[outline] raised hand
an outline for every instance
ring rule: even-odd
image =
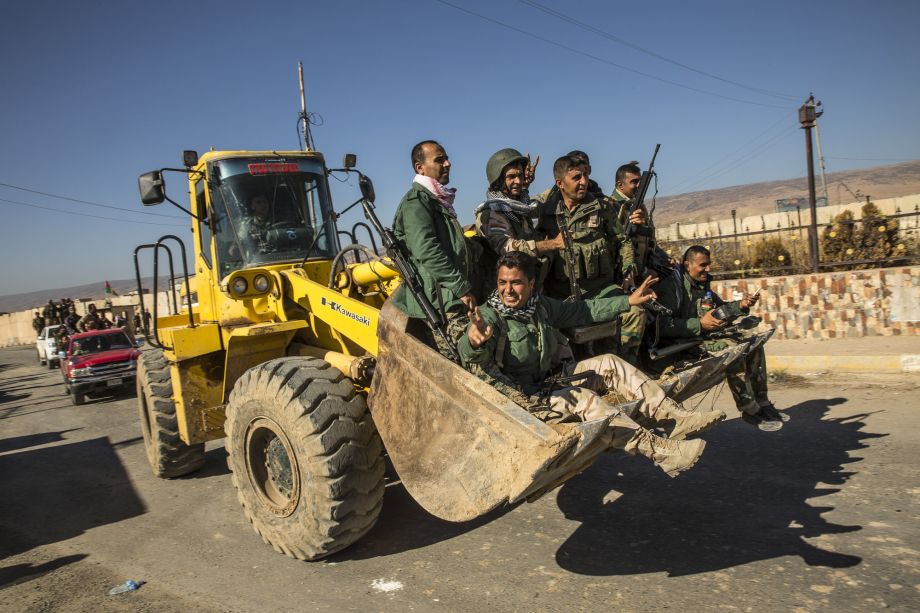
[[[643,280],[643,282],[629,295],[629,304],[632,306],[638,306],[657,298],[656,293],[651,289],[651,285],[657,283],[659,279],[656,277],[650,275]]]
[[[530,184],[534,181],[535,175],[536,170],[540,160],[540,156],[538,155],[533,163],[531,163],[531,159],[529,151],[526,156],[527,160],[527,164],[525,169],[524,178],[524,183],[525,187],[529,187]]]
[[[492,336],[493,330],[492,326],[487,324],[481,314],[477,306],[470,315],[470,320],[472,325],[469,326],[467,334],[471,345],[474,349],[478,349],[484,343]]]

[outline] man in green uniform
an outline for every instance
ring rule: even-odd
[[[445,187],[449,183],[451,164],[444,148],[434,140],[420,142],[412,148],[411,161],[416,174],[412,186],[399,203],[393,224],[393,232],[405,249],[409,259],[417,270],[426,296],[434,307],[445,314],[447,335],[454,343],[463,334],[468,320],[468,314],[477,306],[470,281],[471,259],[464,240],[463,229],[459,223],[453,204],[456,189]],[[423,310],[405,286],[400,286],[392,298],[394,304],[412,318],[424,318]],[[451,351],[439,336],[434,335],[433,341],[443,355],[450,355]]]
[[[710,289],[711,255],[703,246],[691,246],[685,253],[681,263],[658,287],[658,301],[672,311],[672,316],[658,314],[655,321],[658,343],[675,342],[680,339],[699,337],[705,339],[727,325],[727,319],[720,320],[713,315],[713,310],[724,305],[731,319],[746,313],[758,301],[758,295],[746,296],[740,300],[726,303]],[[767,396],[767,376],[764,352],[762,345],[744,357],[729,364],[726,373],[726,379],[736,404],[745,421],[765,431],[778,431],[789,417],[777,410]],[[701,347],[708,352],[717,352],[745,341],[748,337],[740,333],[734,337],[703,340]]]
[[[580,160],[583,165],[588,176],[587,191],[591,194],[600,199],[605,197],[603,190],[596,181],[589,178],[592,172],[589,157],[585,152],[578,150],[574,150],[565,155]],[[533,199],[541,203],[546,204],[552,208],[557,205],[561,197],[558,186],[554,185],[535,196]]]
[[[637,162],[632,161],[619,167],[615,175],[615,189],[609,198],[614,202],[618,220],[625,227],[629,223],[647,227],[649,235],[638,233],[631,238],[636,259],[637,267],[640,278],[648,272],[658,273],[650,269],[649,262],[652,253],[656,251],[657,261],[675,266],[677,262],[669,262],[670,258],[658,247],[654,237],[655,230],[653,222],[644,203],[630,215],[629,208],[640,184],[641,172]]]
[[[624,236],[622,226],[617,219],[611,202],[603,195],[599,198],[588,190],[589,177],[585,166],[579,157],[563,156],[554,163],[554,177],[561,196],[554,207],[548,201],[542,206],[537,228],[538,237],[554,237],[562,233],[565,246],[554,258],[544,285],[544,292],[552,298],[577,300],[603,297],[621,290],[624,278],[635,277],[636,267],[632,245]],[[643,307],[634,306],[620,317],[619,355],[635,364],[645,326],[646,316]]]
[[[580,386],[540,392],[548,376],[556,367],[560,346],[567,341],[557,328],[611,320],[632,306],[638,306],[654,297],[649,278],[629,296],[619,292],[604,298],[573,302],[558,301],[534,292],[536,259],[522,252],[509,252],[499,258],[496,290],[484,305],[476,309],[466,333],[460,340],[458,348],[465,367],[542,420],[552,422],[578,419],[587,421],[616,415],[624,427],[614,429],[611,446],[634,454],[639,453],[651,459],[672,477],[689,468],[697,461],[705,444],[702,440],[683,441],[686,436],[700,432],[725,418],[722,412],[699,413],[688,411],[665,396],[664,391],[640,371],[617,356],[608,354],[562,366],[565,375],[587,374]],[[601,397],[606,391],[629,400],[641,400],[634,416],[622,416],[615,405]],[[670,439],[662,439],[642,426],[657,427],[672,423]]]

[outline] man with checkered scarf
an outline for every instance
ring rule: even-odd
[[[608,353],[575,363],[559,364],[567,340],[558,329],[612,320],[632,306],[640,305],[656,296],[649,286],[655,281],[649,278],[629,296],[620,291],[602,298],[569,302],[552,299],[535,291],[535,258],[521,251],[508,251],[498,259],[496,288],[485,304],[475,309],[465,335],[460,338],[458,349],[463,366],[543,421],[551,422],[606,419],[613,421],[610,444],[613,448],[648,457],[671,477],[695,465],[706,443],[698,439],[685,442],[684,437],[703,431],[725,418],[722,412],[691,412],[667,397],[656,383],[623,359]],[[584,374],[583,382],[558,389],[545,389],[548,378],[556,372],[568,376]],[[623,400],[641,400],[634,415],[626,415],[617,407]],[[666,428],[672,426],[668,438],[659,437],[647,428]]]

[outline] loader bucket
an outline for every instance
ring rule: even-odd
[[[482,381],[406,332],[409,322],[407,316],[388,302],[381,310],[378,325],[379,352],[369,402],[374,421],[393,464],[407,491],[426,511],[448,521],[469,521],[505,503],[538,497],[589,466],[597,455],[608,448],[612,433],[607,418],[588,422],[547,425]]]

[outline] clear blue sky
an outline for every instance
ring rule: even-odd
[[[317,147],[335,164],[345,152],[358,153],[359,167],[376,181],[379,214],[388,224],[413,175],[408,160],[411,145],[428,137],[443,142],[451,158],[461,220],[468,223],[485,187],[484,166],[490,154],[509,145],[542,156],[536,186],[549,186],[553,159],[576,147],[591,154],[595,179],[609,191],[616,166],[633,158],[646,163],[656,142],[663,143],[657,166],[661,195],[805,175],[803,135],[797,128],[796,109],[812,90],[825,105],[820,131],[829,172],[920,158],[920,82],[918,75],[920,3],[913,1],[639,2],[476,0],[370,2],[47,2],[38,0],[4,5],[0,73],[0,183],[126,209],[111,210],[0,186],[0,295],[133,277],[132,248],[168,232],[190,237],[183,214],[168,205],[141,208],[135,180],[143,171],[179,164],[182,149],[297,149],[297,61],[304,60],[309,110],[321,114],[325,124],[313,127]],[[332,182],[338,208],[355,199],[355,187]],[[181,179],[172,178],[171,193],[185,201]],[[69,214],[8,203],[12,200]]]

